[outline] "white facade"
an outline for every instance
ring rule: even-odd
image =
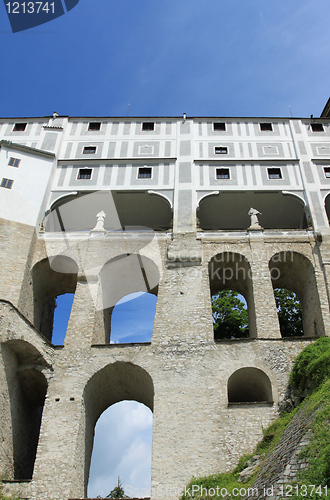
[[[10,179],[14,181],[11,189],[2,189],[3,217],[33,225],[39,225],[38,206],[43,213],[54,207],[54,202],[59,198],[63,204],[66,195],[78,196],[82,193],[98,191],[122,193],[134,203],[138,192],[143,203],[138,202],[139,224],[147,226],[152,223],[142,210],[147,210],[148,200],[157,194],[170,207],[173,226],[166,220],[165,226],[152,228],[161,230],[173,228],[175,232],[196,231],[196,211],[200,221],[200,230],[244,230],[248,225],[247,210],[252,203],[262,214],[260,222],[265,229],[301,229],[312,222],[315,231],[329,231],[325,206],[325,200],[330,190],[330,119],[245,118],[95,118],[45,117],[47,118],[3,119],[0,124],[1,152],[0,161],[1,179]],[[18,168],[8,166],[8,160],[11,156],[22,160]],[[282,211],[284,220],[274,225],[271,215]],[[241,213],[242,221],[230,216],[233,210]],[[136,219],[131,222],[125,216],[123,225],[136,225]],[[304,213],[298,222],[298,213],[302,208]],[[16,153],[9,151],[16,147]]]

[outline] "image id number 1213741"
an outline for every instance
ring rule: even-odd
[[[6,3],[6,6],[8,14],[31,14],[46,13],[55,14],[55,2],[49,3],[51,2],[34,2],[10,2]]]

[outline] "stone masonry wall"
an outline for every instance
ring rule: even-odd
[[[0,373],[2,384],[1,415],[5,433],[10,435],[13,425],[10,414],[16,386],[28,394],[34,380],[36,392],[46,394],[39,440],[31,482],[20,483],[18,490],[13,482],[5,485],[11,492],[15,491],[32,500],[82,498],[86,495],[93,428],[98,417],[107,406],[124,399],[135,399],[153,408],[152,500],[177,498],[191,477],[211,474],[231,469],[242,454],[250,452],[262,436],[262,431],[278,414],[277,405],[284,397],[291,368],[295,358],[314,338],[284,339],[280,336],[268,263],[271,256],[278,251],[291,251],[303,255],[314,269],[313,274],[304,276],[306,286],[313,286],[319,305],[309,313],[329,334],[329,316],[326,287],[317,244],[307,231],[295,235],[262,233],[251,235],[243,233],[237,237],[218,238],[214,236],[198,234],[196,239],[190,237],[184,244],[184,263],[178,259],[178,250],[168,234],[161,234],[154,240],[140,241],[107,234],[99,235],[67,235],[65,242],[60,235],[38,239],[31,265],[31,270],[48,256],[63,255],[78,263],[77,286],[64,346],[55,347],[36,330],[21,312],[9,303],[12,296],[8,289],[6,301],[0,304],[0,336],[3,346],[10,348],[18,368],[3,357]],[[158,297],[152,342],[144,344],[94,344],[96,327],[101,329],[98,311],[100,297],[110,299],[131,292],[134,287],[125,273],[115,289],[105,296],[108,279],[101,281],[103,269],[118,270],[118,263],[134,254],[143,258],[147,279],[138,278],[151,289],[155,274],[154,262],[159,272]],[[245,283],[255,324],[256,338],[215,342],[213,336],[209,268],[210,258],[225,252],[243,255],[250,265],[251,275]],[[228,381],[232,374],[242,368],[250,368],[261,371],[271,385],[271,401],[228,405]],[[33,284],[26,280],[27,303],[20,302],[28,317],[32,315]],[[24,280],[23,266],[11,267],[13,284],[22,289]],[[5,453],[9,456],[4,469],[13,475],[13,442],[8,438]],[[172,263],[168,265],[168,249],[170,244]]]

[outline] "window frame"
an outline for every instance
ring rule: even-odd
[[[274,131],[273,126],[274,125],[270,122],[259,122],[259,127],[260,131],[264,132],[267,131],[272,132]]]
[[[231,178],[230,173],[230,169],[227,167],[216,167],[215,170],[215,179],[218,180],[230,180]],[[222,171],[220,170],[225,171],[228,173],[228,177],[222,176],[224,177],[218,177],[218,171]]]
[[[324,165],[323,169],[324,175],[326,179],[330,179],[330,167],[325,167]]]
[[[101,130],[102,122],[89,122],[87,131],[93,131],[91,132],[99,131]],[[98,128],[97,128],[93,126],[98,125]]]
[[[226,124],[225,122],[213,122],[213,130],[214,132],[221,131],[225,131],[223,132],[227,131]],[[216,128],[216,126],[218,127],[220,128]]]
[[[97,146],[92,146],[93,145],[89,146],[83,146],[83,150],[82,154],[96,154],[97,150]],[[93,149],[94,151],[92,152],[84,151],[87,149]]]
[[[150,132],[155,131],[155,122],[151,122],[151,121],[149,122],[142,122],[141,125],[141,131],[146,132]],[[145,126],[149,125],[147,126],[152,125],[152,128],[145,128]]]
[[[312,123],[310,124],[312,132],[316,133],[319,132],[325,132],[324,126],[323,123]],[[314,130],[315,128],[319,128],[319,130]]]
[[[13,128],[12,131],[13,132],[25,132],[27,126],[27,122],[19,122],[15,123]],[[25,126],[24,127],[24,128],[21,127]]]
[[[0,187],[8,189],[11,189],[13,185],[14,180],[6,178],[2,178],[2,180],[0,186]]]
[[[215,146],[214,149],[214,154],[218,155],[219,154],[228,154],[228,147],[226,146]],[[218,150],[220,151],[217,151]]]
[[[137,179],[140,180],[152,179],[153,177],[153,169],[152,167],[144,166],[142,167],[138,167],[137,172]],[[150,177],[148,176],[140,176],[140,171],[142,170],[150,170]]]
[[[267,170],[268,180],[281,180],[283,179],[282,170],[280,167],[267,167]],[[274,172],[275,170],[278,171],[279,175],[277,177],[275,172],[272,173],[271,171],[273,170]]]
[[[83,168],[79,168],[78,171],[77,175],[76,180],[91,180],[93,175],[93,168],[87,167],[81,167]],[[80,172],[84,170],[89,171],[90,171],[90,177],[80,177]]]
[[[21,159],[13,157],[10,157],[9,159],[8,166],[14,167],[17,168],[19,167],[21,160]]]

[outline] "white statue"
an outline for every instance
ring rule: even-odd
[[[251,218],[251,223],[249,228],[247,229],[250,230],[259,230],[264,229],[259,225],[258,215],[262,215],[259,211],[253,208],[250,208],[248,214]]]
[[[104,227],[104,222],[106,215],[104,211],[103,210],[96,215],[97,219],[97,221],[96,226],[91,230],[94,231],[99,231],[104,232],[106,231]]]

